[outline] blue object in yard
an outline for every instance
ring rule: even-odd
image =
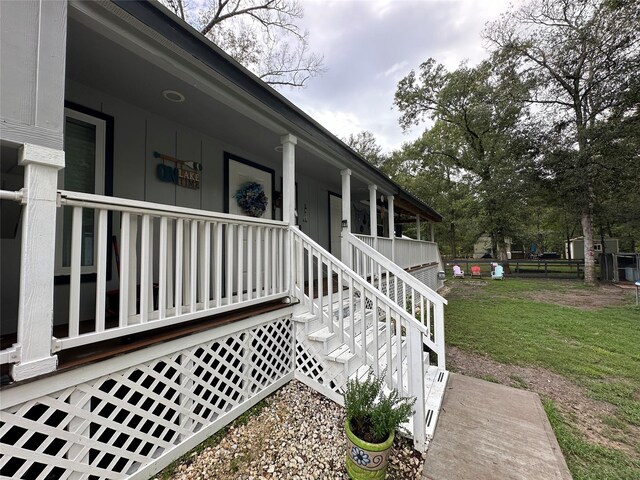
[[[503,266],[499,265],[495,267],[495,268],[491,275],[492,279],[496,279],[503,280],[504,276],[504,273]]]
[[[636,290],[636,305],[637,307],[640,303],[639,301],[640,293],[640,280],[638,280],[635,282]]]

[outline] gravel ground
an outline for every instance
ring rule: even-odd
[[[199,454],[193,454],[179,465],[171,478],[179,480],[230,479],[254,480],[275,479],[348,479],[344,465],[345,441],[343,426],[344,420],[344,409],[297,381],[293,381],[265,400],[268,405],[256,416],[251,417],[246,424],[232,427],[217,446],[207,448]],[[411,441],[397,437],[391,453],[387,479],[421,479],[423,461],[421,455],[413,450]]]

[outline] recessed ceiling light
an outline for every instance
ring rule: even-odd
[[[185,101],[185,96],[181,93],[177,91],[173,90],[164,90],[162,93],[163,97],[169,101],[176,103],[180,103]]]

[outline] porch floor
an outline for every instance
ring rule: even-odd
[[[183,324],[174,325],[128,336],[120,337],[71,349],[58,352],[58,369],[49,376],[69,369],[101,361],[115,356],[144,348],[149,346],[207,330],[258,315],[291,306],[278,300],[207,317]],[[15,341],[15,335],[9,335],[2,338],[3,343],[10,344]],[[9,365],[3,365],[2,374],[3,381],[8,378],[8,371]],[[1,385],[0,389],[9,387],[14,384]],[[59,329],[66,331],[67,326],[63,325]],[[54,327],[54,335],[57,333]]]
[[[572,478],[538,396],[534,393],[497,384],[458,374],[450,374],[437,431],[427,450],[422,480],[444,480],[455,478],[459,480],[528,479],[568,480]]]

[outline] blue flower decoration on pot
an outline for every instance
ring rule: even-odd
[[[361,449],[355,446],[352,446],[351,451],[351,455],[353,459],[357,464],[361,466],[365,466],[372,462],[368,454]]]

